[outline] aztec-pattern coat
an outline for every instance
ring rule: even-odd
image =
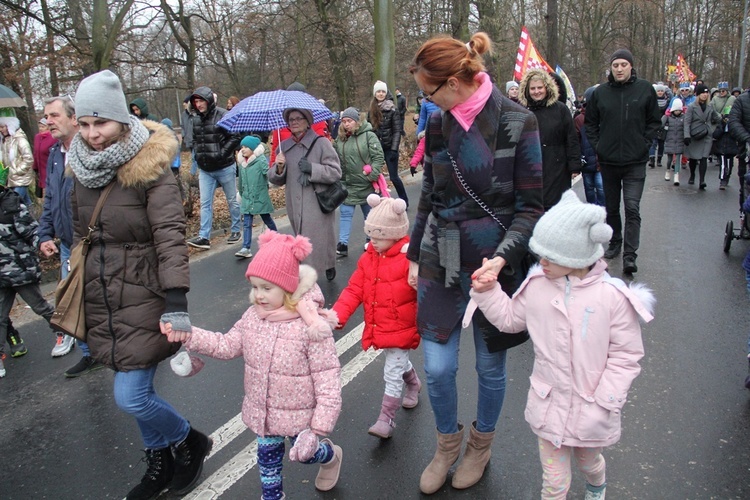
[[[503,257],[507,263],[498,280],[508,294],[512,293],[525,277],[524,261],[530,236],[537,221],[543,212],[542,189],[542,155],[537,122],[533,114],[504,96],[493,86],[492,94],[468,131],[464,130],[449,112],[431,114],[427,130],[423,181],[416,219],[407,256],[409,260],[419,262],[418,306],[417,327],[423,339],[444,343],[459,324],[468,302],[471,273],[481,267],[483,258]],[[491,351],[505,348],[503,336],[478,311],[474,317]],[[467,192],[456,179],[449,152],[466,183],[503,224],[502,229]]]

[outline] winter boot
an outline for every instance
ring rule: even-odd
[[[401,399],[386,394],[383,397],[380,414],[375,424],[372,425],[368,430],[369,434],[386,440],[392,436],[393,429],[395,426],[395,414],[401,404]]]
[[[587,481],[586,486],[586,491],[585,495],[584,500],[605,500],[606,487],[606,483],[600,486],[592,486]]]
[[[670,173],[671,173],[670,169],[666,169],[664,178],[666,182],[670,180]]]
[[[476,430],[476,421],[471,425],[466,448],[462,460],[452,478],[452,487],[458,489],[465,489],[471,487],[481,479],[491,455],[491,448],[495,433],[494,431],[485,433],[480,432]]]
[[[662,156],[659,156],[657,159],[657,165],[656,163],[657,168],[661,168],[662,166]]]
[[[418,403],[418,399],[422,384],[414,368],[411,369],[411,370],[403,374],[403,379],[406,385],[406,391],[402,403],[402,407],[409,409],[416,407]]]
[[[649,159],[649,167],[653,169],[654,167],[655,169],[655,158],[654,156],[650,156]]]
[[[213,443],[212,439],[191,427],[188,436],[181,442],[173,446],[173,451],[175,459],[175,470],[173,479],[170,488],[176,495],[184,495],[193,489],[201,474],[204,460],[212,448]]]
[[[673,182],[675,186],[679,186],[680,185],[679,178],[679,172],[676,172],[674,173]]]
[[[329,439],[322,439],[321,444],[326,442],[334,449],[334,457],[328,462],[320,465],[319,471],[315,480],[315,487],[320,491],[329,491],[335,487],[339,478],[343,456],[343,452],[341,447],[332,443]]]
[[[446,480],[449,469],[458,458],[461,450],[461,445],[463,437],[464,426],[460,424],[458,432],[451,434],[445,434],[437,433],[437,449],[432,460],[423,472],[420,479],[420,489],[423,494],[433,494],[441,488]]]
[[[149,500],[157,498],[168,486],[173,479],[174,469],[174,461],[171,450],[169,447],[160,449],[150,449],[144,450],[146,455],[143,460],[147,465],[147,469],[140,483],[130,490],[126,497],[127,500]]]

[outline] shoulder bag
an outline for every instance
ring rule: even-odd
[[[690,137],[695,140],[700,140],[708,135],[708,127],[705,121],[701,120],[692,119],[690,126]]]
[[[348,195],[348,192],[339,179],[332,183],[325,186],[322,190],[318,190],[313,187],[321,210],[324,214],[332,213],[334,211],[345,201]],[[313,141],[304,157],[307,158],[320,136],[317,136]]]
[[[56,307],[50,322],[53,328],[84,342],[87,337],[84,302],[84,285],[85,261],[91,241],[91,237],[96,227],[101,210],[106,199],[114,186],[114,180],[103,190],[94,209],[88,228],[88,232],[71,251],[69,263],[70,270],[66,278],[57,285],[55,292]]]

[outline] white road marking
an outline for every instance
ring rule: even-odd
[[[218,498],[257,464],[257,439],[253,442],[229,460],[185,497],[186,499],[205,500]],[[238,414],[211,435],[214,440],[214,444],[211,454],[206,458],[210,458],[216,453],[247,429],[241,419],[241,414]],[[371,350],[358,353],[352,360],[342,367],[341,374],[341,382],[342,388],[350,382],[381,354],[382,350]],[[363,322],[336,342],[337,354],[340,356],[353,346],[359,344],[364,326]]]

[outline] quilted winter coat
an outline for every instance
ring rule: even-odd
[[[268,181],[268,172],[269,166],[265,151],[263,144],[260,144],[246,162],[238,152],[238,161],[239,167],[238,188],[241,198],[241,213],[257,215],[262,214],[269,214],[274,212],[274,208],[269,194]]]
[[[300,285],[293,296],[308,300],[320,308],[312,313],[319,319],[310,326],[299,314],[289,311],[282,320],[272,321],[261,317],[254,306],[250,307],[236,324],[225,334],[193,327],[191,338],[184,344],[188,350],[218,359],[228,360],[242,356],[244,360],[244,378],[245,394],[242,406],[242,421],[259,436],[297,436],[301,431],[309,428],[320,436],[328,435],[333,429],[341,409],[340,367],[331,328],[336,322],[335,317],[327,318],[321,310],[325,302],[321,291],[315,282],[318,276],[310,266],[300,265]]]
[[[17,127],[13,128],[13,124],[8,125],[9,137],[1,138],[0,145],[0,159],[5,166],[9,168],[7,184],[8,187],[18,187],[29,186],[34,178],[33,166],[34,162],[32,148],[23,130]]]
[[[343,204],[355,206],[365,204],[367,196],[375,192],[372,182],[377,181],[384,165],[384,153],[380,142],[369,122],[365,122],[348,138],[342,127],[334,144],[335,148],[340,160],[342,172],[342,180],[349,194]],[[372,166],[370,174],[363,174],[363,167],[366,163]]]
[[[185,219],[179,189],[170,168],[178,143],[171,130],[157,122],[143,121],[151,135],[136,156],[118,168],[115,185],[100,212],[100,223],[93,235],[85,266],[85,303],[88,344],[95,359],[118,372],[150,367],[174,354],[180,347],[180,343],[171,343],[160,333],[159,321],[166,308],[167,293],[175,293],[183,296],[190,286],[187,246],[185,242]],[[88,231],[87,227],[102,189],[89,189],[75,179],[71,199],[75,246]],[[66,171],[72,175],[70,165]]]
[[[525,413],[526,420],[535,434],[559,447],[605,447],[618,442],[621,432],[621,412],[627,401],[627,395],[632,382],[640,372],[639,361],[644,354],[639,317],[646,322],[652,319],[653,294],[639,285],[626,286],[620,279],[613,278],[606,272],[607,264],[600,259],[584,278],[567,277],[547,279],[539,267],[535,267],[511,299],[497,286],[485,293],[470,292],[474,303],[467,310],[467,316],[476,304],[490,321],[505,332],[518,332],[528,329],[534,345],[534,363]]]
[[[410,237],[406,236],[397,242],[386,253],[378,254],[369,243],[366,250],[359,259],[357,268],[349,279],[349,284],[343,291],[332,308],[338,314],[339,322],[343,327],[360,304],[364,305],[364,328],[362,336],[362,347],[364,351],[372,347],[379,349],[388,348],[417,349],[420,339],[416,326],[417,293],[408,283],[409,260],[405,257]]]

